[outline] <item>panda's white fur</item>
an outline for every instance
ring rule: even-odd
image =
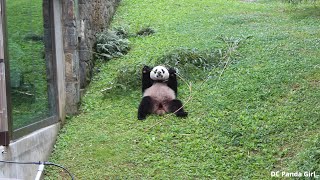
[[[144,96],[149,96],[152,98],[153,104],[153,113],[160,115],[162,115],[169,111],[169,105],[168,103],[172,100],[176,98],[174,91],[170,88],[164,83],[159,82],[155,82],[150,88],[146,89],[143,95]]]
[[[157,66],[153,68],[150,73],[150,77],[152,80],[159,81],[163,81],[163,82],[168,80],[170,75],[168,69],[166,67],[162,66]]]
[[[149,96],[152,98],[152,106],[153,104],[152,112],[159,115],[162,115],[169,111],[169,102],[175,99],[176,97],[174,90],[167,86],[166,82],[169,78],[170,74],[167,68],[163,66],[156,66],[151,70],[150,74],[150,78],[154,81],[153,85],[145,90],[142,97]]]

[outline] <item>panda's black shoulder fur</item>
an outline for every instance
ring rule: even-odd
[[[142,92],[143,94],[145,90],[153,85],[156,81],[152,80],[150,77],[150,73],[153,68],[154,67],[144,66],[142,70]],[[169,78],[169,79],[166,83],[168,87],[169,87],[174,91],[176,96],[177,96],[177,87],[178,85],[176,76],[176,72],[174,68],[169,68],[168,70],[170,75]]]

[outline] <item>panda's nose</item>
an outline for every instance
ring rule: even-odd
[[[162,73],[158,71],[156,77],[162,77]]]

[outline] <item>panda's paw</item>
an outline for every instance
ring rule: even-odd
[[[175,74],[176,74],[176,70],[173,68],[169,68],[169,70],[168,70],[170,75]]]
[[[187,117],[188,116],[188,112],[176,112],[176,116],[179,117]]]
[[[139,116],[138,115],[138,120],[145,120],[146,118],[147,117]]]
[[[152,70],[151,69],[150,67],[145,65],[142,70],[143,73],[148,73]]]

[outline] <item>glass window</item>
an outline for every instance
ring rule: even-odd
[[[48,87],[47,76],[46,59],[44,41],[44,31],[43,8],[42,0],[6,0],[7,8],[6,9],[7,17],[8,45],[10,70],[11,102],[13,129],[14,130],[18,129],[42,120],[52,115],[50,108],[48,94]]]

